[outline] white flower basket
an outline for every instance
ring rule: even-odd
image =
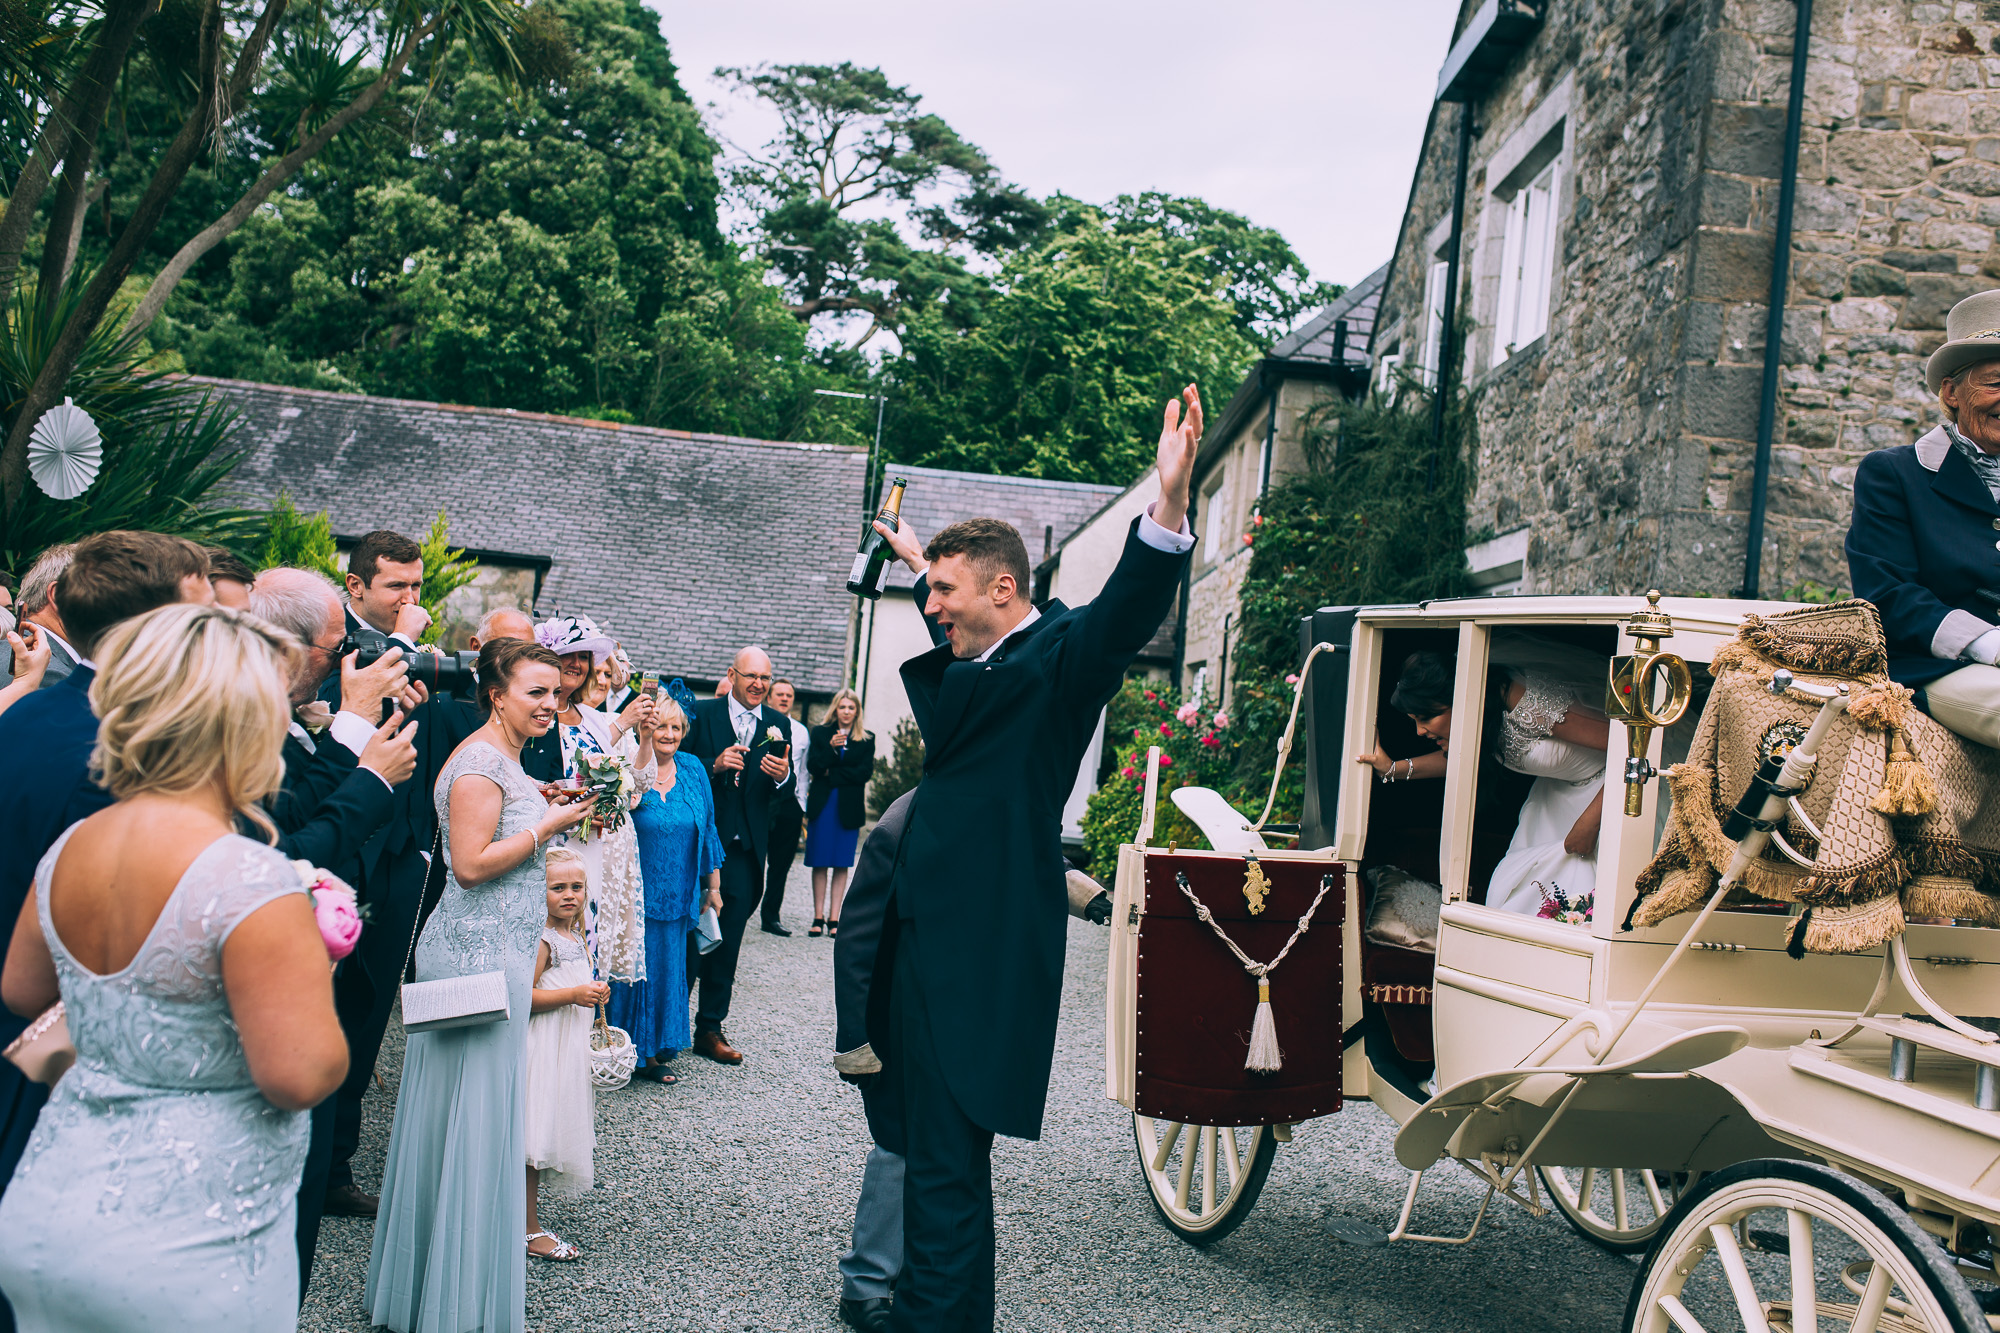
[[[600,1091],[615,1091],[629,1084],[637,1064],[637,1053],[628,1033],[619,1027],[608,1025],[601,1005],[591,1036],[591,1075],[593,1086]]]

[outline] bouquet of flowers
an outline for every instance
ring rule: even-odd
[[[637,776],[627,759],[621,756],[580,751],[576,755],[577,774],[594,803],[593,815],[578,826],[578,838],[587,842],[594,831],[609,831],[622,827],[627,817],[637,786]]]
[[[363,928],[366,913],[358,905],[355,891],[328,871],[312,866],[308,861],[298,860],[292,863],[309,889],[313,900],[316,921],[331,960],[337,962],[349,956],[356,946]]]
[[[1570,895],[1558,885],[1545,885],[1535,880],[1535,887],[1541,892],[1542,904],[1537,913],[1537,917],[1567,924],[1588,924],[1592,919],[1594,892]]]

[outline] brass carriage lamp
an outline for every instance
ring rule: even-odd
[[[1660,771],[1646,759],[1652,728],[1669,726],[1680,719],[1692,698],[1692,676],[1686,661],[1677,654],[1661,650],[1660,641],[1673,635],[1671,617],[1659,608],[1661,592],[1652,589],[1647,595],[1647,607],[1630,615],[1622,632],[1635,638],[1633,653],[1614,657],[1610,662],[1606,714],[1625,723],[1628,737],[1628,755],[1625,766],[1625,815],[1636,818],[1641,813],[1644,785]]]

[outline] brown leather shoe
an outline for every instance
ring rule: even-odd
[[[324,1196],[323,1213],[328,1216],[375,1217],[378,1211],[378,1196],[367,1194],[352,1183],[329,1189]]]
[[[744,1059],[744,1054],[728,1044],[719,1030],[702,1030],[695,1034],[693,1048],[694,1053],[719,1063],[730,1065],[740,1065]]]

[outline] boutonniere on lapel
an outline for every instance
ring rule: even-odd
[[[334,716],[333,710],[322,700],[314,699],[298,707],[295,711],[296,720],[310,732],[316,735],[323,732],[329,727]]]
[[[773,725],[767,727],[765,738],[768,743],[775,744],[782,743],[784,737],[777,726]]]

